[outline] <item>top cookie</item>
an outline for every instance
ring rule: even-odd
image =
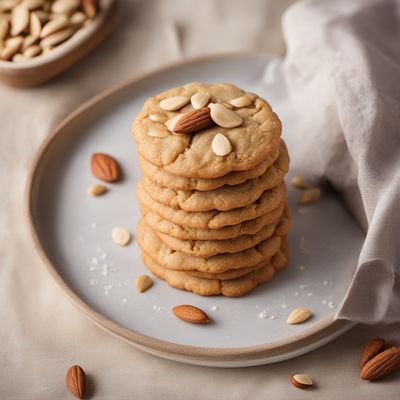
[[[251,169],[264,160],[270,166],[279,155],[281,127],[280,121],[267,102],[254,94],[245,92],[230,84],[214,84],[190,83],[183,86],[169,90],[147,100],[142,110],[138,115],[133,123],[132,130],[139,147],[139,154],[149,162],[172,174],[192,178],[216,178],[234,171],[241,171]],[[194,110],[190,100],[198,93],[204,94],[203,99],[210,98],[204,106],[212,104],[217,106],[211,106],[212,125],[190,134],[184,133],[173,133],[165,128],[164,124],[174,131],[174,117]],[[212,141],[219,132],[229,140],[232,150],[224,156],[216,155],[212,148]],[[221,120],[214,111],[217,107],[220,112],[221,107],[236,114]],[[236,125],[232,127],[223,127],[215,123],[216,119],[221,125],[229,126]],[[237,107],[231,105],[231,101],[237,99],[233,102]],[[165,105],[166,98],[170,104]]]

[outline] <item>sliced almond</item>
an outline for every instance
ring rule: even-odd
[[[202,310],[194,306],[190,305],[180,305],[173,308],[172,307],[172,311],[176,317],[187,322],[197,324],[202,324],[208,322],[209,318],[207,314]]]
[[[291,181],[291,185],[294,187],[298,189],[307,189],[311,187],[301,176],[294,176]]]
[[[313,382],[309,375],[305,374],[296,374],[292,376],[290,380],[293,385],[294,386],[301,389],[306,389],[312,386],[313,384]]]
[[[29,22],[29,11],[23,5],[19,5],[14,8],[13,9],[12,13],[11,26],[11,34],[12,36],[16,36],[23,32],[28,26]]]
[[[0,41],[4,40],[6,38],[9,31],[9,24],[7,20],[2,18],[0,18]]]
[[[138,292],[141,293],[145,292],[148,289],[152,286],[153,282],[151,278],[147,275],[140,275],[136,278],[135,283],[135,285]]]
[[[207,105],[210,99],[210,95],[207,93],[200,92],[193,95],[190,100],[191,100],[192,107],[195,109],[200,109]]]
[[[44,0],[23,0],[22,3],[23,6],[29,10],[34,10],[38,9],[42,7],[44,3]]]
[[[121,227],[117,227],[113,229],[111,234],[113,241],[117,244],[121,246],[125,246],[129,243],[131,239],[131,235],[129,231],[126,229]]]
[[[39,38],[41,31],[41,22],[39,18],[36,13],[31,13],[30,16],[30,35],[36,38]]]
[[[149,119],[152,121],[162,123],[162,124],[166,122],[168,120],[168,116],[164,114],[156,113],[154,113],[149,115]]]
[[[26,56],[25,58],[22,54],[18,53],[16,54],[12,57],[12,61],[15,62],[21,62],[26,61]]]
[[[220,104],[215,104],[213,103],[209,105],[211,112],[211,117],[214,122],[218,125],[225,128],[232,128],[240,125],[243,121],[241,117],[236,113]]]
[[[79,26],[83,24],[86,19],[86,15],[82,12],[78,11],[74,13],[73,13],[71,17],[70,18],[70,23],[75,26]]]
[[[308,188],[310,189],[305,189],[300,195],[298,201],[299,204],[310,204],[315,202],[319,200],[321,196],[321,189],[317,188]]]
[[[41,43],[40,43],[42,47],[54,46],[59,44],[70,38],[75,32],[75,29],[70,27],[71,28],[66,28],[50,35],[41,40]]]
[[[69,22],[67,18],[63,17],[58,17],[58,18],[51,21],[50,21],[43,26],[40,36],[40,38],[44,38],[53,34],[69,26]]]
[[[80,0],[55,0],[51,7],[51,12],[56,13],[69,14],[74,12],[79,8],[80,4]]]
[[[29,47],[24,50],[23,55],[27,58],[32,58],[37,56],[42,53],[42,49],[40,46],[34,45]]]
[[[37,42],[38,40],[38,38],[31,35],[27,35],[23,40],[22,49],[23,51],[27,48],[31,46]]]
[[[248,96],[245,95],[234,99],[230,101],[230,104],[238,108],[245,107],[249,106],[252,102],[251,98]]]
[[[164,110],[170,111],[174,111],[179,109],[183,107],[189,102],[189,98],[185,96],[175,96],[160,101],[160,108]]]
[[[106,193],[108,190],[108,189],[105,185],[99,184],[94,184],[90,186],[88,190],[88,194],[92,196],[99,196]]]
[[[173,117],[164,123],[164,124],[168,129],[169,131],[173,132],[175,128],[175,127],[178,122],[185,114],[186,113],[181,113],[183,114],[179,114]]]
[[[218,156],[224,156],[230,153],[232,149],[232,146],[228,138],[219,132],[213,139],[211,145],[213,152]]]
[[[301,323],[309,319],[311,315],[312,314],[310,310],[306,308],[301,307],[293,310],[290,314],[287,319],[287,323],[292,325]]]
[[[147,134],[152,137],[159,138],[164,138],[168,136],[169,136],[169,132],[167,128],[165,126],[158,123],[153,123],[155,124],[151,124],[148,128]]]

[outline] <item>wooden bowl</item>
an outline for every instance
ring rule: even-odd
[[[18,62],[0,61],[0,81],[13,86],[24,87],[38,86],[55,77],[63,72],[98,46],[111,32],[117,20],[116,4],[114,0],[102,0],[100,3],[100,9],[99,13],[93,21],[79,30],[69,39],[50,52],[22,62]]]

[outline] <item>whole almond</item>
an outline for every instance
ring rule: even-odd
[[[185,114],[179,120],[174,127],[174,133],[186,134],[193,133],[206,128],[214,124],[212,118],[211,120],[210,109],[207,107],[202,107],[204,108],[194,110]]]
[[[82,7],[84,12],[89,19],[93,19],[97,14],[99,10],[99,4],[98,0],[82,0]]]
[[[200,109],[207,105],[210,99],[210,95],[207,93],[200,92],[195,94],[191,97],[191,103],[193,108],[196,109]]]
[[[198,308],[194,306],[190,305],[180,305],[171,309],[176,317],[184,321],[195,324],[201,324],[205,323],[209,321],[209,317],[205,312]]]
[[[314,203],[319,200],[321,196],[321,189],[317,188],[308,188],[303,191],[300,195],[298,201],[299,204],[304,204],[302,205]]]
[[[310,388],[313,384],[312,379],[306,374],[296,374],[291,376],[290,381],[293,385],[294,386],[301,389],[305,389]]]
[[[50,21],[44,25],[40,34],[40,38],[44,38],[53,34],[69,26],[69,22],[67,18],[65,17],[59,17],[55,19]]]
[[[66,382],[67,386],[73,395],[79,399],[83,399],[85,394],[86,388],[86,376],[84,370],[78,365],[74,365],[68,369],[66,376]]]
[[[111,235],[114,242],[119,245],[122,246],[126,246],[131,240],[131,236],[130,232],[126,229],[121,227],[115,227],[112,231]]]
[[[8,39],[5,43],[5,47],[1,50],[0,57],[1,60],[5,60],[7,61],[11,59],[14,55],[18,53],[18,52],[21,47],[23,41],[22,37],[19,36]]]
[[[367,362],[362,369],[360,375],[362,379],[367,380],[375,380],[380,379],[399,368],[400,366],[400,348],[393,347],[378,354]]]
[[[41,22],[39,18],[36,13],[31,13],[30,16],[30,35],[36,38],[39,38],[41,31]]]
[[[138,292],[142,293],[152,286],[153,282],[151,278],[147,275],[140,275],[136,278],[135,283],[135,285]]]
[[[311,186],[300,176],[294,176],[291,181],[291,185],[296,188],[299,189],[309,189]]]
[[[292,325],[301,323],[309,319],[311,315],[312,314],[310,310],[302,307],[293,310],[290,314],[287,319],[287,323]]]
[[[174,96],[160,101],[160,108],[167,111],[175,111],[181,108],[186,105],[189,101],[189,98],[185,96]]]
[[[248,96],[245,95],[234,99],[230,101],[230,104],[238,108],[245,107],[249,106],[252,102],[251,98]]]
[[[154,114],[149,114],[149,119],[152,121],[160,123],[165,123],[168,119],[167,115],[158,113],[152,113]]]
[[[226,138],[223,134],[219,133],[213,138],[211,145],[213,152],[218,156],[224,156],[228,154],[232,151],[232,146],[228,138]]]
[[[91,170],[94,176],[101,180],[108,182],[114,182],[118,180],[121,176],[121,170],[119,165],[117,161],[112,157],[107,154],[103,153],[94,153],[91,158]]]
[[[378,354],[385,350],[385,346],[386,346],[384,339],[379,337],[373,339],[368,342],[364,348],[361,353],[360,362],[360,369],[362,369],[367,362]]]
[[[31,58],[35,57],[41,53],[42,52],[42,48],[40,46],[34,45],[29,47],[24,50],[23,55],[27,58]]]
[[[105,185],[97,184],[93,184],[95,185],[91,185],[88,190],[88,194],[92,196],[99,196],[106,193],[108,190],[108,189]]]
[[[12,12],[11,27],[11,34],[12,36],[16,36],[23,32],[28,26],[29,22],[29,11],[23,5],[19,5],[14,8]]]
[[[211,111],[211,117],[214,122],[218,125],[225,128],[232,128],[241,125],[243,120],[238,114],[231,110],[220,104],[216,104],[210,103],[209,107]]]

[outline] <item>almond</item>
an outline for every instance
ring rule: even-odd
[[[309,319],[311,315],[312,314],[310,310],[302,307],[293,310],[290,314],[287,319],[287,323],[290,324],[298,324],[303,322]]]
[[[12,61],[15,62],[21,62],[26,61],[26,56],[25,58],[22,54],[18,53],[16,54],[12,57]]]
[[[0,18],[0,41],[3,41],[7,36],[9,29],[9,24],[7,20],[5,19]]]
[[[95,185],[91,185],[88,190],[88,194],[92,196],[99,196],[107,192],[108,190],[109,189],[105,186],[100,184],[93,184]]]
[[[193,108],[196,109],[200,109],[207,105],[210,99],[210,95],[208,93],[204,93],[200,92],[195,94],[191,97],[191,103]]]
[[[51,7],[51,10],[53,13],[70,14],[77,10],[79,8],[80,4],[80,0],[55,0]]]
[[[213,121],[210,115],[210,109],[207,107],[202,107],[204,108],[194,110],[185,114],[175,125],[173,129],[174,133],[186,134],[193,133],[206,128],[212,125]]]
[[[400,367],[400,348],[393,347],[378,354],[367,362],[363,367],[360,375],[362,379],[367,380],[374,380],[382,378]]]
[[[153,282],[151,278],[147,275],[141,275],[137,277],[135,281],[135,285],[138,292],[142,293],[152,286]]]
[[[175,111],[181,108],[186,105],[189,101],[189,98],[185,96],[175,96],[160,101],[160,108],[167,111]]]
[[[40,44],[43,48],[57,45],[63,42],[68,39],[75,33],[75,29],[71,27],[69,27],[54,33],[41,40]]]
[[[218,156],[224,156],[228,154],[232,151],[232,146],[228,138],[226,138],[223,134],[219,133],[213,138],[211,145],[213,152]]]
[[[101,180],[108,182],[114,182],[118,180],[121,176],[121,170],[119,165],[117,161],[112,157],[104,153],[94,153],[91,158],[91,170],[94,176]]]
[[[225,128],[232,128],[241,125],[242,119],[238,114],[231,110],[220,104],[215,104],[211,103],[209,106],[211,113],[211,117],[214,122],[218,125]]]
[[[22,4],[25,5],[23,6],[29,10],[35,10],[42,7],[44,2],[44,0],[23,0]]]
[[[148,130],[147,134],[152,137],[159,138],[164,138],[169,136],[169,132],[167,128],[159,123],[155,123],[148,126]]]
[[[117,244],[121,246],[125,246],[129,243],[131,239],[131,235],[129,231],[126,229],[121,227],[117,227],[113,229],[111,234],[113,241]]]
[[[31,13],[30,16],[30,35],[34,37],[35,38],[39,38],[41,31],[41,22],[39,18],[36,13]]]
[[[173,132],[175,127],[178,122],[185,114],[183,113],[181,114],[179,114],[166,121],[164,124],[168,129],[169,131]]]
[[[99,4],[98,0],[82,0],[82,8],[84,12],[89,19],[93,19],[97,14],[99,10]]]
[[[71,15],[70,19],[70,23],[74,26],[81,26],[84,22],[86,19],[86,15],[83,13],[79,11],[76,12]]]
[[[309,189],[311,186],[300,176],[296,176],[292,178],[291,183],[292,186],[298,189]]]
[[[23,5],[19,5],[14,8],[13,9],[12,13],[11,26],[11,35],[14,36],[18,35],[24,31],[28,26],[29,22],[29,11]]]
[[[300,195],[298,201],[299,204],[304,204],[302,205],[309,204],[313,203],[317,201],[318,201],[321,196],[321,189],[317,188],[308,188],[303,191]]]
[[[37,56],[42,52],[42,48],[40,46],[34,45],[25,49],[23,53],[24,57],[28,58],[32,58]]]
[[[85,394],[86,388],[86,376],[84,370],[78,365],[74,365],[68,369],[66,376],[66,382],[67,386],[73,395],[79,399],[83,399]]]
[[[44,25],[42,30],[40,34],[40,38],[44,38],[53,34],[69,26],[69,22],[67,18],[65,17],[59,17],[55,19],[50,21]]]
[[[378,354],[385,350],[385,342],[383,338],[374,338],[368,342],[364,348],[361,353],[360,364],[360,369],[362,369],[367,362]]]
[[[149,119],[152,121],[160,123],[165,123],[168,119],[167,115],[158,113],[152,113],[154,114],[149,114]]]
[[[18,52],[21,47],[23,40],[21,36],[17,36],[9,39],[5,42],[5,47],[1,50],[0,57],[1,60],[5,60],[7,61],[11,59],[14,55],[18,53]]]
[[[293,385],[294,386],[301,389],[306,389],[312,386],[313,384],[313,382],[309,375],[305,374],[296,374],[292,376],[291,375],[290,381]]]
[[[230,101],[230,104],[237,108],[246,107],[252,103],[252,101],[249,96],[244,95],[244,96],[239,97],[234,99]]]
[[[171,308],[176,317],[184,321],[195,324],[201,324],[205,323],[209,321],[209,317],[205,312],[198,308],[194,306],[190,305],[180,305],[173,308]]]

